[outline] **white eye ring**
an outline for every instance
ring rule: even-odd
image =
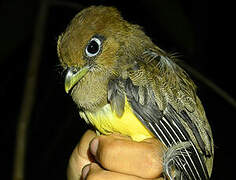
[[[97,55],[100,51],[101,49],[101,45],[102,43],[100,39],[95,37],[91,39],[86,47],[85,52],[88,57],[92,57]]]

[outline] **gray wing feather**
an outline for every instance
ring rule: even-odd
[[[182,124],[180,118],[181,120],[184,116],[178,113],[169,103],[164,113],[160,110],[157,104],[154,99],[154,95],[151,88],[147,87],[148,95],[144,101],[144,104],[140,104],[137,100],[139,95],[138,90],[139,87],[134,85],[129,77],[128,79],[124,80],[124,85],[127,98],[135,114],[142,123],[159,139],[168,147],[167,154],[169,150],[172,151],[172,149],[180,144],[187,142],[190,143],[190,146],[183,147],[177,157],[172,157],[173,166],[175,166],[176,171],[176,175],[169,177],[170,179],[174,179],[174,176],[178,177],[179,175],[183,179],[191,179],[196,180],[203,179],[201,180],[210,179],[204,162],[202,156],[198,151],[191,139],[188,133]],[[170,172],[167,168],[165,172]]]

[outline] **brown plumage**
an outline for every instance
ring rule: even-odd
[[[211,173],[214,155],[212,134],[202,105],[196,94],[196,86],[184,70],[175,63],[175,57],[165,52],[155,45],[148,36],[147,37],[140,26],[131,24],[123,19],[120,14],[115,8],[100,6],[92,6],[77,14],[65,31],[59,38],[58,43],[58,53],[61,63],[64,68],[69,70],[66,79],[66,91],[71,90],[71,94],[73,99],[80,109],[82,116],[99,130],[106,134],[114,131],[115,127],[96,125],[90,117],[96,116],[97,112],[104,111],[103,107],[108,105],[115,114],[116,118],[121,118],[126,112],[124,107],[129,106],[136,117],[151,133],[162,141],[168,148],[163,160],[164,164],[164,175],[169,178],[202,179],[208,179]],[[192,172],[188,168],[184,168],[185,164],[197,172]]]

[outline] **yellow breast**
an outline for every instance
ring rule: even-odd
[[[80,112],[81,117],[85,119],[88,123],[88,120],[92,125],[96,127],[98,131],[99,131],[103,134],[110,134],[116,132],[120,133],[124,135],[129,136],[134,140],[137,141],[141,141],[145,139],[153,137],[151,133],[139,120],[134,114],[132,110],[127,101],[126,102],[124,112],[122,116],[118,117],[115,112],[112,112],[110,104],[108,104],[103,107],[97,111],[95,112],[87,112],[89,111]]]

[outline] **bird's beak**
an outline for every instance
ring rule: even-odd
[[[73,86],[77,83],[79,82],[79,80],[83,78],[88,71],[89,70],[89,66],[84,66],[83,68],[79,69],[74,67],[70,68],[69,69],[67,72],[65,79],[65,90],[67,94]]]

